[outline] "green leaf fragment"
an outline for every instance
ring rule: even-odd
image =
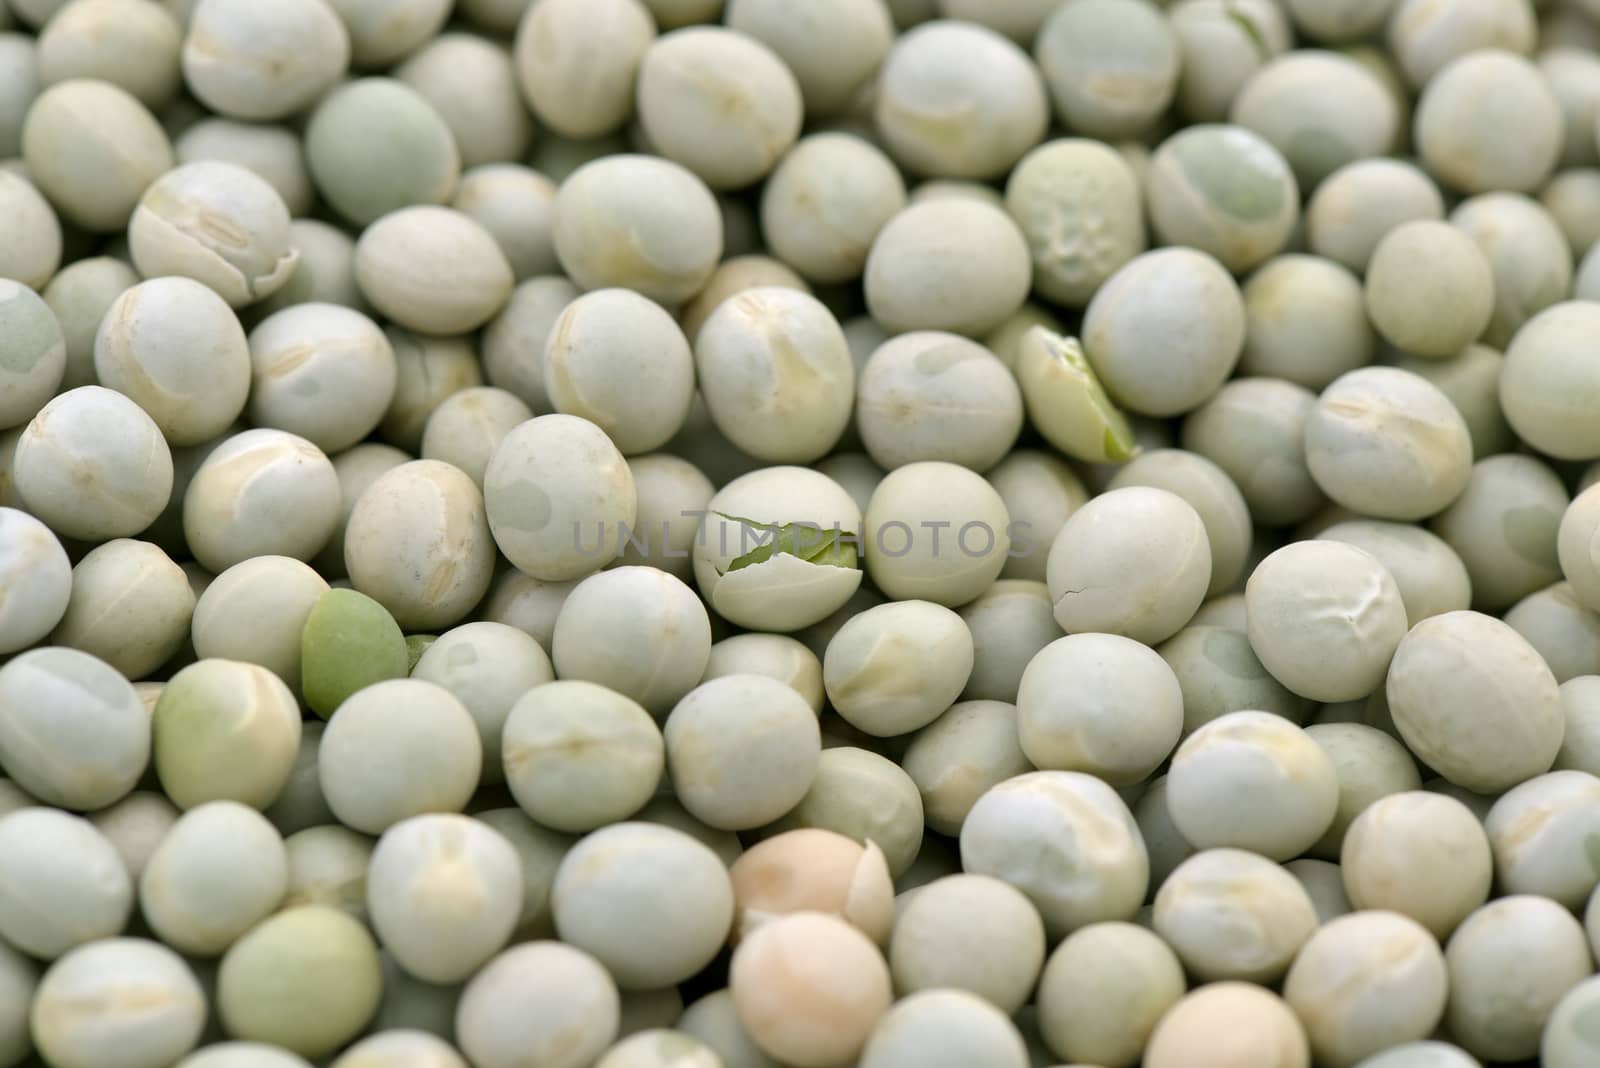
[[[720,574],[726,574],[764,562],[776,555],[790,555],[812,564],[848,568],[858,568],[858,539],[856,533],[824,528],[812,523],[769,524],[722,513],[712,513],[730,522],[736,523],[746,528],[765,532],[768,536],[750,551],[733,559]]]

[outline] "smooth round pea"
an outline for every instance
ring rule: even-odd
[[[675,577],[649,567],[619,567],[596,574],[580,582],[565,600],[556,621],[550,653],[558,676],[600,682],[641,703],[653,716],[662,717],[703,678],[711,644],[711,629],[705,608],[692,589]]]
[[[1566,240],[1572,257],[1580,260],[1600,237],[1600,173],[1592,167],[1575,167],[1559,171],[1539,193],[1538,201]],[[1585,61],[1593,58],[1585,55]]]
[[[1600,815],[1600,780],[1584,771],[1562,770],[1535,777],[1509,790],[1496,801],[1484,823],[1495,858],[1497,883],[1506,894],[1534,894],[1554,901],[1576,912],[1588,901],[1600,876],[1586,853],[1595,821]]]
[[[169,948],[145,939],[109,938],[82,946],[57,960],[40,979],[30,1011],[33,1042],[47,1062],[60,1068],[154,1068],[172,1063],[190,1051],[201,1038],[207,1007],[202,987],[190,967]]]
[[[320,825],[306,828],[284,838],[288,877],[283,904],[285,908],[307,905],[325,905],[343,909],[359,920],[367,920],[366,890],[367,872],[375,845],[371,838],[336,825]]]
[[[1393,794],[1421,789],[1421,781],[1415,762],[1407,750],[1388,732],[1361,723],[1326,722],[1310,725],[1305,732],[1330,758],[1337,777],[1339,795],[1334,817],[1326,832],[1308,851],[1313,856],[1337,862],[1348,827],[1364,809],[1377,800]]]
[[[65,339],[48,304],[24,284],[0,277],[0,330],[4,330],[4,340],[0,342],[0,385],[4,386],[5,399],[0,401],[0,425],[9,428],[27,423],[52,399],[61,383],[66,367]]]
[[[1307,892],[1291,873],[1258,854],[1237,849],[1208,849],[1192,856],[1177,867],[1156,893],[1153,918],[1154,930],[1170,945],[1190,973],[1202,981],[1243,980],[1265,984],[1274,983],[1288,970],[1297,953],[1317,928],[1317,917]]]
[[[424,813],[461,811],[481,778],[482,749],[475,722],[460,701],[440,686],[419,680],[394,679],[369,685],[345,700],[330,719],[318,751],[319,779],[329,806],[341,823],[369,834],[377,834],[403,819]]]
[[[406,640],[394,618],[378,602],[354,590],[334,588],[320,594],[311,607],[300,635],[300,684],[308,705],[321,717],[330,717],[346,698],[378,681],[405,677],[409,664]]]
[[[587,832],[633,816],[654,796],[665,765],[665,748],[660,730],[643,707],[626,695],[592,682],[565,679],[532,687],[509,707],[500,741],[504,776],[519,806],[540,825],[568,833]]]
[[[1203,608],[1184,629],[1156,649],[1176,677],[1183,696],[1183,732],[1185,736],[1207,723],[1231,712],[1251,710],[1271,712],[1297,724],[1307,718],[1309,702],[1293,693],[1269,673],[1250,646],[1242,620],[1238,626],[1209,623],[1201,619]]]
[[[309,1058],[323,1057],[339,1048],[362,1031],[377,1009],[383,988],[378,950],[365,926],[341,910],[325,906],[299,906],[272,915],[234,944],[221,961],[216,998],[224,1028],[235,1038],[271,1044]]]
[[[918,331],[889,340],[875,351],[861,370],[855,420],[867,451],[880,466],[890,470],[908,463],[933,460],[957,463],[981,471],[992,467],[1008,453],[1023,423],[1023,403],[1015,378],[984,347],[955,335],[934,331]]]
[[[287,684],[264,667],[230,660],[204,659],[180,671],[164,686],[153,716],[154,765],[165,794],[185,810],[210,801],[231,800],[264,810],[278,798],[291,774],[300,744],[301,724],[298,705]]]
[[[533,140],[533,123],[523,100],[509,48],[479,36],[462,33],[444,33],[417,50],[393,72],[395,78],[418,92],[442,117],[451,130],[464,169],[484,164],[521,161]]]
[[[8,247],[0,255],[0,278],[14,279],[36,290],[43,290],[62,262],[62,233],[60,223],[46,198],[30,181],[20,175],[7,172],[0,175],[0,219],[4,219],[2,232],[6,235]]]
[[[1084,351],[1112,400],[1136,413],[1171,417],[1201,406],[1217,392],[1238,362],[1246,336],[1246,307],[1236,283],[1214,258],[1196,249],[1172,248],[1143,253],[1130,261],[1100,287],[1087,309],[1083,327]]]
[[[557,414],[537,417],[510,432],[495,451],[484,474],[484,502],[490,529],[501,552],[524,573],[549,582],[576,579],[600,568],[618,553],[624,527],[633,528],[637,514],[637,499],[630,472],[621,454],[598,426],[575,416]]]
[[[1040,978],[1037,1001],[1040,1034],[1052,1054],[1074,1060],[1093,1058],[1096,1063],[1124,1068],[1134,1065],[1160,1018],[1182,998],[1186,986],[1181,964],[1174,952],[1153,933],[1131,923],[1107,922],[1080,928],[1053,950]]]
[[[356,244],[355,275],[362,292],[378,311],[403,327],[435,335],[455,335],[469,332],[487,323],[505,304],[515,283],[511,267],[491,233],[465,213],[449,208],[421,203],[391,211],[371,223]]]
[[[0,508],[0,583],[6,590],[5,600],[0,603],[0,654],[7,655],[21,652],[42,640],[53,630],[67,610],[71,599],[73,573],[66,551],[49,528],[29,514],[13,508]]]
[[[729,934],[734,912],[733,890],[725,868],[715,853],[685,833],[653,824],[624,822],[594,832],[578,842],[560,863],[551,894],[556,927],[563,941],[593,955],[605,965],[622,989],[656,989],[683,981],[709,963]]]
[[[1021,1032],[1005,1014],[984,999],[962,991],[928,990],[901,999],[884,1014],[867,1039],[859,1063],[864,1068],[903,1068],[910,1065],[944,1068],[980,1063],[998,1068],[1025,1068],[1030,1062]]]
[[[821,661],[808,648],[796,639],[783,635],[756,633],[743,633],[724,638],[711,646],[702,682],[729,675],[744,674],[766,675],[785,683],[806,699],[815,712],[821,713],[825,698]]]
[[[303,560],[310,559],[329,541],[339,520],[341,495],[337,476],[327,456],[309,441],[284,431],[257,428],[231,436],[211,451],[194,475],[183,497],[183,530],[194,556],[212,573],[219,573],[239,562],[259,555],[281,555]],[[274,517],[287,515],[295,517],[289,525]]]
[[[1341,790],[1335,764],[1310,735],[1280,716],[1249,710],[1229,713],[1196,729],[1177,749],[1168,773],[1167,794],[1172,820],[1187,841],[1201,849],[1223,847],[1252,850],[1274,860],[1288,860],[1302,853],[1326,834],[1336,815]]]
[[[1312,190],[1330,174],[1348,163],[1389,153],[1394,144],[1401,117],[1394,98],[1379,78],[1353,59],[1331,52],[1303,48],[1270,61],[1245,82],[1230,109],[1230,121],[1258,134],[1284,154],[1301,189]]]
[[[1505,623],[1475,612],[1450,612],[1422,621],[1402,640],[1390,668],[1387,684],[1388,701],[1403,740],[1420,759],[1453,783],[1479,792],[1496,793],[1550,769],[1560,747],[1565,721],[1556,680],[1532,646]],[[1448,717],[1450,731],[1440,732],[1441,717]],[[1491,677],[1493,687],[1483,685]]]
[[[161,941],[189,955],[207,957],[223,953],[243,935],[280,906],[288,887],[288,863],[283,841],[276,829],[256,810],[234,801],[218,800],[197,805],[181,816],[151,855],[139,879],[140,912]]]
[[[1430,932],[1412,920],[1394,913],[1366,912],[1333,919],[1308,940],[1287,976],[1283,996],[1306,1026],[1312,1049],[1319,1062],[1350,1066],[1368,1055],[1430,1035],[1444,1014],[1448,982],[1444,956]]]
[[[354,587],[383,604],[404,629],[430,629],[454,625],[467,615],[482,599],[494,574],[495,552],[480,490],[467,474],[441,461],[422,460],[403,464],[379,476],[359,497],[350,515],[345,535],[345,561]]]
[[[1562,581],[1530,594],[1515,605],[1503,616],[1506,622],[1533,645],[1550,668],[1559,684],[1574,677],[1600,672],[1600,617],[1580,604],[1570,584]]]
[[[1350,269],[1331,259],[1290,253],[1273,259],[1254,272],[1242,288],[1247,323],[1246,338],[1238,369],[1243,375],[1279,378],[1318,391],[1342,375],[1370,364],[1376,343],[1376,335],[1366,315],[1361,282]]]
[[[1546,898],[1513,894],[1490,903],[1469,917],[1452,936],[1445,951],[1452,986],[1447,1020],[1453,1036],[1472,1052],[1487,1060],[1508,1061],[1536,1055],[1547,1019],[1564,994],[1591,974],[1593,963],[1581,924],[1566,910]]]
[[[761,235],[774,255],[814,283],[840,283],[854,280],[863,273],[873,241],[886,223],[906,206],[905,180],[880,148],[854,135],[823,131],[800,139],[780,160],[762,187],[760,206]]]
[[[628,565],[649,565],[687,582],[692,576],[692,549],[700,524],[700,516],[714,494],[713,484],[695,465],[680,457],[664,451],[631,458],[628,463],[635,485],[638,502],[634,534],[621,547],[620,559]]]
[[[29,109],[21,130],[21,152],[30,176],[66,220],[97,233],[117,231],[126,226],[145,190],[174,165],[171,145],[154,116],[128,91],[96,79],[70,79],[43,90]]]
[[[1113,634],[1078,633],[1056,640],[1035,655],[1022,675],[1017,701],[1017,718],[1021,748],[1035,768],[1087,772],[1117,787],[1146,780],[1177,746],[1184,722],[1183,694],[1174,673],[1154,651],[1136,641]]]
[[[818,913],[798,913],[764,924],[740,943],[733,956],[728,983],[740,1022],[760,1051],[801,1068],[854,1061],[860,1054],[874,1028],[888,1011],[892,1000],[889,970],[871,940],[844,921]]]
[[[775,464],[813,461],[833,447],[849,422],[856,375],[845,337],[831,311],[809,294],[778,286],[759,286],[727,299],[705,320],[694,343],[695,365],[706,406],[715,425],[734,445],[753,456]]]
[[[992,786],[1034,769],[1018,740],[1018,714],[1016,706],[1002,701],[978,699],[958,702],[941,714],[939,718],[916,734],[902,758],[902,765],[919,790],[928,827],[942,834],[957,836],[966,817],[980,796]]]
[[[187,636],[196,598],[187,575],[164,552],[149,542],[116,539],[87,552],[73,569],[71,595],[64,615],[49,637],[50,644],[75,648],[94,655],[129,678],[141,678],[153,672],[180,650]]]
[[[688,169],[669,160],[624,153],[599,159],[578,168],[561,183],[555,206],[555,243],[557,256],[567,275],[583,290],[612,286],[629,288],[668,307],[681,303],[697,293],[711,276],[723,248],[722,220],[716,201],[704,182]],[[636,195],[641,187],[656,190],[650,198]]]
[[[55,315],[66,343],[66,366],[59,388],[64,390],[95,383],[94,350],[97,333],[105,314],[117,299],[140,280],[131,266],[113,257],[95,257],[73,262],[55,273],[40,293]]]
[[[587,140],[598,138],[622,127],[634,114],[639,66],[656,37],[656,23],[647,7],[636,0],[604,0],[598,4],[579,0],[552,0],[531,5],[517,27],[514,62],[525,100],[541,123],[564,137]]]
[[[450,463],[465,473],[481,488],[488,462],[496,448],[513,429],[532,418],[534,414],[523,401],[508,391],[492,387],[471,387],[452,394],[436,407],[425,425],[421,447],[422,458]]]
[[[88,821],[53,808],[23,807],[0,818],[0,936],[17,949],[41,960],[55,960],[73,948],[116,936],[126,928],[133,904],[133,890],[129,873],[114,845]]]
[[[806,699],[778,680],[758,675],[731,675],[706,681],[685,695],[670,712],[664,726],[667,765],[678,800],[701,821],[719,829],[748,830],[769,823],[799,806],[817,781],[821,743],[816,717]]]
[[[1043,23],[1034,42],[1034,53],[1054,103],[1056,116],[1066,126],[1085,135],[1108,141],[1136,136],[1148,129],[1165,111],[1176,93],[1181,56],[1178,38],[1160,11],[1124,0],[1074,0],[1057,8]]]
[[[1478,245],[1494,276],[1494,310],[1483,336],[1484,343],[1502,350],[1531,316],[1571,296],[1573,281],[1572,258],[1556,221],[1537,202],[1518,193],[1486,193],[1464,201],[1450,215],[1450,224],[1469,235]]]
[[[1487,899],[1494,874],[1491,847],[1481,823],[1466,805],[1452,797],[1428,791],[1408,791],[1375,800],[1349,825],[1341,851],[1340,865],[1350,903],[1359,910],[1382,909],[1410,916],[1442,940]]]
[[[1184,499],[1193,507],[1205,526],[1212,559],[1212,568],[1208,594],[1217,594],[1233,587],[1241,576],[1249,555],[1252,537],[1248,506],[1238,488],[1220,467],[1199,454],[1171,449],[1159,449],[1141,453],[1122,466],[1107,488],[1115,490],[1131,486],[1144,486],[1167,490]]]
[[[1395,346],[1414,355],[1440,358],[1452,356],[1483,334],[1493,315],[1494,279],[1487,260],[1472,239],[1454,227],[1426,218],[1395,226],[1375,247],[1366,275],[1365,296],[1368,313],[1380,334]]]
[[[1561,578],[1558,547],[1561,516],[1569,505],[1565,487],[1549,467],[1531,456],[1509,454],[1487,457],[1474,466],[1466,490],[1452,506],[1433,520],[1432,528],[1459,554],[1471,577],[1474,607],[1498,611]]]
[[[875,238],[866,262],[864,281],[867,305],[872,315],[890,331],[945,330],[975,337],[986,336],[1019,309],[1027,295],[1031,276],[1031,257],[1025,237],[1014,221],[999,207],[965,199],[939,199],[910,205],[885,223]]]
[[[1026,53],[996,32],[972,23],[943,19],[922,24],[900,36],[881,67],[873,115],[878,133],[891,154],[910,171],[930,177],[988,179],[1003,174],[1042,138],[1049,122],[1049,103],[1043,78]]]
[[[888,737],[906,734],[928,725],[954,703],[968,681],[973,661],[972,636],[961,617],[948,608],[926,601],[910,600],[881,605],[855,615],[830,640],[823,663],[823,680],[832,706],[847,722],[873,736]]]
[[[368,0],[327,0],[349,31],[353,63],[362,68],[389,67],[408,56],[436,35],[450,14],[451,4],[446,0],[389,0],[379,3]]]
[[[439,985],[466,981],[506,944],[521,913],[523,894],[520,860],[512,844],[489,826],[466,816],[431,813],[404,820],[385,831],[373,852],[366,879],[367,906],[374,931],[399,964],[417,978]]]
[[[148,764],[151,745],[150,717],[132,685],[111,666],[88,653],[60,647],[41,647],[19,654],[0,667],[0,695],[8,713],[0,719],[0,767],[23,790],[46,804],[90,812],[115,802],[136,787]]]
[[[1144,1068],[1227,1068],[1244,1063],[1261,1068],[1308,1068],[1311,1053],[1304,1029],[1291,1009],[1275,994],[1256,985],[1236,982],[1221,982],[1202,986],[1181,999],[1158,1024],[1145,1053]]]
[[[687,417],[695,382],[694,358],[683,332],[661,306],[627,289],[603,289],[582,295],[568,304],[551,326],[542,362],[545,394],[556,411],[588,419],[607,433],[625,455],[648,452],[665,444],[678,432]]]
[[[1238,485],[1256,522],[1267,525],[1290,525],[1309,517],[1325,500],[1309,470],[1305,457],[1305,430],[1317,400],[1310,391],[1280,379],[1242,378],[1224,385],[1209,402],[1186,418],[1182,432],[1183,447],[1215,462]]]
[[[1062,936],[1093,922],[1131,919],[1144,899],[1148,881],[1148,856],[1130,811],[1113,790],[1098,779],[1077,772],[1039,771],[1018,776],[989,789],[972,808],[960,834],[962,865],[969,873],[995,876],[1024,892],[1039,910],[1049,933]],[[1092,856],[1085,847],[1092,839],[1096,844]]]
[[[398,375],[393,347],[377,324],[357,310],[329,303],[312,302],[289,307],[265,317],[250,333],[248,349],[252,370],[248,411],[251,422],[299,435],[331,455],[358,444],[375,430],[394,400]]]
[[[106,310],[93,344],[93,368],[99,384],[127,395],[153,418],[169,444],[177,448],[212,442],[229,429],[244,410],[250,387],[250,352],[243,329],[225,299],[207,285],[188,277],[156,277],[126,289]]]
[[[802,95],[807,115],[827,115],[846,109],[878,69],[894,41],[894,27],[888,10],[883,4],[860,4],[842,0],[812,5],[815,13],[802,20],[791,19],[789,9],[778,0],[735,0],[726,8],[725,21],[729,28],[757,39],[773,50],[794,75]]]
[[[331,6],[318,0],[291,0],[265,8],[246,0],[203,0],[196,5],[183,46],[182,65],[185,83],[202,103],[221,114],[241,120],[267,120],[287,117],[305,109],[344,75],[350,61],[350,38]]]
[[[57,535],[95,542],[138,534],[152,523],[165,506],[173,486],[171,453],[155,422],[131,400],[102,386],[85,386],[60,394],[40,409],[19,438],[12,466],[16,489],[29,511],[47,523]]]
[[[1503,49],[1487,48],[1456,57],[1430,77],[1419,98],[1414,120],[1418,150],[1429,167],[1444,183],[1467,195],[1500,190],[1520,192],[1536,190],[1552,172],[1562,152],[1564,121],[1560,103],[1543,74],[1530,61]]]
[[[327,203],[350,222],[365,226],[390,213],[412,205],[442,204],[450,198],[460,174],[460,156],[448,124],[418,91],[391,78],[365,78],[344,84],[321,98],[304,132],[307,163],[319,192]]]
[[[803,107],[800,84],[780,56],[754,36],[721,27],[692,27],[668,33],[651,44],[640,62],[637,84],[637,111],[643,133],[662,155],[689,168],[714,189],[742,189],[765,176],[799,136]]]
[[[578,948],[552,941],[537,941],[514,946],[491,961],[466,985],[456,1014],[455,1029],[461,1049],[474,1064],[486,1068],[516,1068],[533,1055],[554,1068],[579,1068],[592,1063],[614,1040],[619,1026],[620,1000],[615,982],[596,959]]]
[[[1539,1056],[1540,1063],[1551,1068],[1579,1068],[1599,1053],[1600,1049],[1588,1021],[1591,1017],[1600,983],[1592,977],[1570,988],[1555,1005],[1546,1020],[1541,1037]]]
[[[889,947],[889,964],[896,988],[903,993],[940,989],[967,990],[1008,1012],[1015,1012],[1025,1001],[1044,960],[1046,934],[1038,912],[1023,894],[1008,884],[985,875],[952,875],[929,882],[899,909]]]
[[[1155,235],[1167,244],[1183,244],[1210,255],[1232,271],[1242,271],[1263,262],[1282,250],[1289,240],[1296,218],[1300,192],[1293,171],[1278,149],[1261,136],[1243,126],[1214,124],[1189,127],[1164,141],[1152,156],[1145,184],[1146,201]]]
[[[462,175],[450,206],[474,219],[493,236],[510,264],[517,282],[556,272],[558,268],[553,239],[553,207],[557,189],[549,178],[529,168],[511,163],[488,163],[471,168]]]
[[[1585,460],[1600,456],[1600,438],[1591,422],[1583,418],[1580,398],[1587,393],[1593,373],[1587,368],[1587,340],[1600,314],[1588,301],[1572,301],[1548,307],[1523,326],[1508,348],[1500,385],[1500,402],[1517,436],[1540,451],[1560,459]]]
[[[1149,644],[1163,641],[1182,628],[1200,605],[1211,577],[1211,554],[1203,520],[1185,500],[1165,490],[1132,485],[1102,494],[1071,515],[1050,546],[1047,581],[1056,620],[1068,634],[1092,631],[1121,635]],[[1142,537],[1129,537],[1129,531],[1139,531]]]

